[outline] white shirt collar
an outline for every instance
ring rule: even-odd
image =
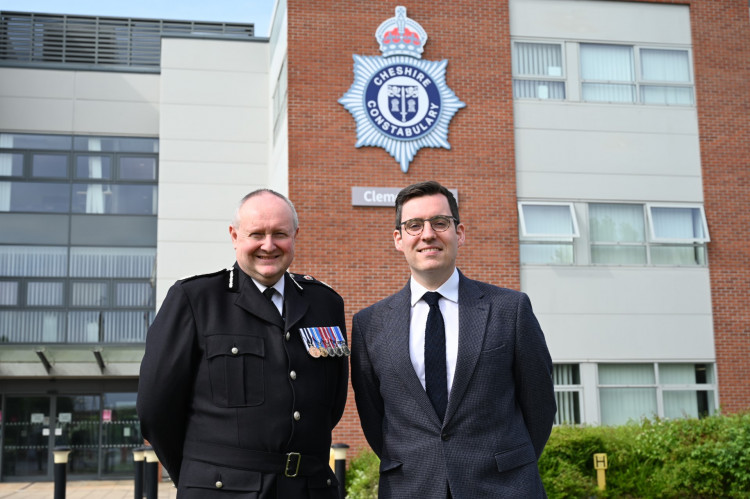
[[[442,284],[439,288],[435,290],[441,294],[441,296],[456,303],[458,302],[459,273],[456,267],[454,271],[447,281]],[[420,284],[412,277],[410,278],[411,304],[412,307],[421,299],[425,292],[430,291]]]
[[[284,294],[284,290],[285,284],[283,276],[274,285],[270,286],[266,286],[262,284],[253,278],[251,279],[261,293],[269,287],[273,287],[277,291],[279,295],[283,298]]]

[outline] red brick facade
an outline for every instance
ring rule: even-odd
[[[458,190],[462,219],[467,229],[467,241],[460,253],[458,265],[468,276],[511,288],[520,288],[519,273],[511,61],[508,1],[416,0],[409,2],[373,2],[288,0],[288,44],[289,192],[299,211],[301,228],[294,268],[313,274],[330,283],[345,297],[349,323],[354,312],[396,291],[406,283],[409,275],[406,262],[393,246],[394,209],[351,206],[351,186],[401,187],[431,178]],[[750,30],[747,3],[734,0],[698,0],[690,3],[705,192],[705,203],[712,240],[709,246],[721,405],[728,411],[750,407],[750,322],[750,247],[747,238],[750,226],[749,139]],[[393,16],[396,5],[406,5],[408,16],[420,23],[430,36],[422,58],[429,60],[448,60],[446,83],[466,105],[452,119],[448,137],[452,150],[424,148],[418,152],[405,175],[385,149],[374,147],[355,148],[355,121],[338,101],[354,81],[352,54],[380,55],[374,33],[381,22]],[[352,392],[344,419],[334,433],[334,442],[348,442],[355,452],[366,445],[359,426]]]

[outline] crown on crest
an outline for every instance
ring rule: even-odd
[[[376,32],[376,38],[380,46],[380,49],[384,57],[399,55],[403,55],[420,58],[425,44],[428,38],[426,32],[419,23],[406,17],[406,8],[403,6],[397,6],[395,10],[396,16],[383,22],[378,28]]]

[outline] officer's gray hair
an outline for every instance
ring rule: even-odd
[[[295,208],[292,202],[285,196],[271,189],[262,188],[251,192],[244,196],[239,202],[236,209],[231,223],[233,227],[238,228],[239,226],[240,210],[246,201],[254,197],[264,193],[269,193],[285,201],[292,213],[293,219],[293,229],[295,230],[298,228],[299,224],[298,216]]]

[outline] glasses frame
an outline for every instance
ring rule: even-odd
[[[442,219],[452,220],[457,226],[460,223],[458,219],[455,217],[447,215],[437,215],[427,219],[417,218],[412,218],[400,223],[397,230],[401,230],[402,225],[404,230],[408,234],[412,236],[419,236],[423,231],[425,222],[429,222],[432,229],[436,232],[443,232],[447,231],[450,227],[450,223],[445,229],[438,229],[434,227],[433,222]],[[418,232],[415,233],[410,231],[406,228],[406,224],[416,221],[421,221],[421,227]]]

